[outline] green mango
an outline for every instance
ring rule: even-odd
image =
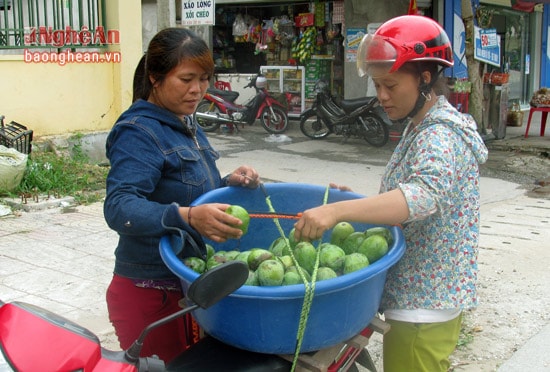
[[[215,250],[211,244],[206,243],[206,252],[207,252],[206,256],[206,260],[210,259],[213,255],[215,252]]]
[[[302,280],[299,275],[298,273],[291,271],[287,271],[284,275],[282,285],[286,285],[303,284]]]
[[[260,263],[255,273],[261,286],[278,286],[282,285],[285,272],[283,264],[279,261],[274,259],[268,259]]]
[[[357,249],[365,238],[365,236],[363,232],[361,232],[357,231],[352,233],[347,237],[344,240],[341,246],[341,247],[345,252],[348,255],[357,251]]]
[[[307,271],[311,274],[313,270],[315,264],[317,252],[314,246],[309,242],[302,241],[297,244],[293,251],[294,256],[297,262],[303,269]]]
[[[250,250],[250,253],[247,260],[248,261],[248,265],[250,270],[256,271],[259,266],[263,261],[274,258],[274,254],[270,251],[266,249],[262,248],[254,248]]]
[[[234,250],[230,250],[232,251],[227,251],[225,255],[227,260],[227,261],[231,261],[236,259],[241,253],[240,251]]]
[[[273,241],[270,246],[268,250],[272,252],[275,256],[281,257],[281,256],[290,254],[289,244],[289,240],[287,238],[279,237]]]
[[[235,258],[235,260],[238,260],[243,262],[247,264],[248,266],[248,257],[251,251],[249,249],[248,251],[244,251],[239,253]]]
[[[227,258],[225,255],[226,251],[217,251],[206,262],[207,270],[209,270],[223,263],[227,262]]]
[[[369,263],[373,263],[378,260],[382,257],[388,252],[389,248],[387,240],[381,235],[376,234],[368,237],[362,242],[357,251],[357,252],[365,255],[368,259]]]
[[[393,243],[393,236],[390,229],[386,227],[380,226],[376,227],[370,228],[364,231],[364,234],[366,238],[367,238],[373,235],[379,235],[383,236],[386,240],[390,247]]]
[[[255,272],[251,270],[249,270],[249,275],[244,285],[259,286],[258,278],[257,277]]]
[[[356,271],[368,266],[369,264],[368,258],[364,254],[358,253],[352,253],[348,255],[347,254],[344,260],[344,264],[343,273],[346,274]]]
[[[206,270],[206,263],[203,259],[196,257],[188,257],[183,260],[184,264],[192,270],[200,274],[204,273]]]
[[[331,232],[330,243],[336,245],[340,247],[343,245],[345,239],[351,234],[355,232],[354,226],[347,222],[339,222],[332,228]]]
[[[335,278],[338,276],[336,272],[330,268],[328,267],[319,267],[317,273],[317,281],[327,280],[330,279]]]
[[[283,255],[285,256],[277,257],[277,258],[283,265],[285,269],[291,266],[294,266],[294,262],[291,256],[289,255]]]
[[[338,246],[333,244],[326,244],[321,246],[319,261],[319,265],[322,266],[327,267],[338,273],[342,271],[344,263],[344,258],[346,254],[344,250]]]
[[[299,270],[297,266],[290,266],[285,270],[285,274],[287,272],[291,272],[295,273],[300,276]],[[306,281],[310,282],[311,280],[311,276],[307,271],[302,269],[303,270],[301,270],[306,280]],[[301,283],[303,282],[301,281],[300,281]]]

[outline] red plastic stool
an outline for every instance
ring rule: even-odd
[[[550,107],[531,107],[529,113],[528,120],[524,137],[527,138],[531,122],[531,119],[534,112],[539,111],[541,112],[541,121],[540,136],[544,136],[546,126],[546,122],[548,114],[550,111]]]
[[[449,97],[449,101],[459,112],[464,113],[468,113],[469,111],[468,105],[469,103],[469,93],[467,92],[452,92]]]

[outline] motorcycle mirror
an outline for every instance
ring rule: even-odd
[[[151,324],[144,329],[138,338],[125,353],[125,359],[135,364],[138,360],[145,338],[150,331],[175,319],[184,315],[189,312],[199,308],[207,309],[243,285],[248,278],[249,272],[248,266],[243,261],[230,261],[208,270],[192,282],[187,291],[187,299],[194,303],[194,304],[159,320]]]
[[[248,278],[249,272],[248,266],[243,261],[230,261],[210,269],[191,283],[186,295],[188,299],[204,309],[209,308],[220,300],[233,292],[244,284]]]

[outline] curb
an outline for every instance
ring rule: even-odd
[[[550,343],[550,323],[541,329],[542,330],[523,345],[519,350],[514,353],[512,357],[501,365],[497,371],[502,372],[531,371],[550,371],[550,355],[548,352],[548,346]]]
[[[62,208],[69,208],[74,206],[75,202],[74,198],[69,196],[60,198],[50,197],[37,196],[36,198],[30,199],[14,198],[10,198],[2,199],[2,202],[9,206],[14,210],[22,210],[26,212],[40,211],[48,209],[61,207]]]

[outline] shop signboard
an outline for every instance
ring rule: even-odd
[[[474,58],[482,62],[495,66],[500,67],[501,63],[501,49],[500,36],[497,34],[495,29],[482,29],[478,27],[474,27],[474,37],[475,41]]]
[[[181,22],[183,26],[212,25],[214,25],[215,19],[215,0],[182,0],[182,9]]]
[[[481,48],[485,49],[486,48],[493,48],[498,47],[498,45],[497,34],[496,29],[492,28],[490,29],[481,29],[479,30],[480,32]]]

